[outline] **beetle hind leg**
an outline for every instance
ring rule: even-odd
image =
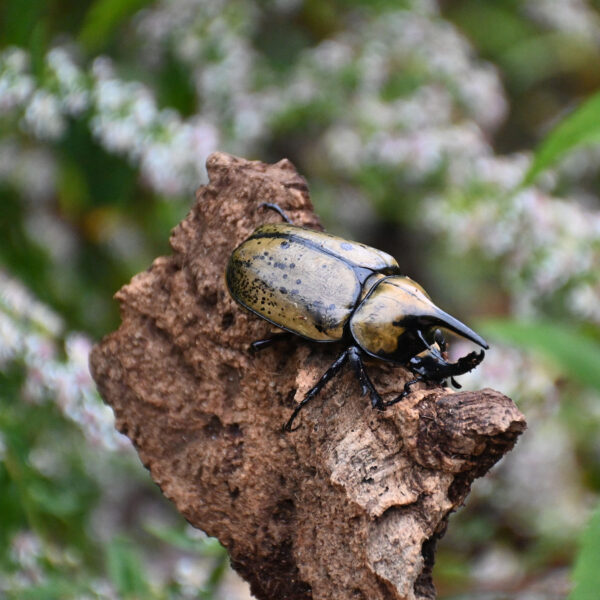
[[[269,347],[273,344],[279,341],[290,339],[293,335],[289,332],[285,331],[283,332],[274,333],[274,334],[268,338],[263,339],[254,341],[250,345],[250,353],[256,353],[264,349]]]

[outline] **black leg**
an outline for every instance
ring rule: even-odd
[[[424,380],[423,376],[419,376],[414,379],[407,382],[404,386],[404,390],[399,396],[392,400],[385,403],[385,407],[391,406],[403,400],[406,396],[410,394],[410,390],[411,386]]]
[[[363,397],[368,391],[370,395],[372,407],[381,410],[385,410],[385,406],[369,377],[364,367],[358,348],[354,347],[350,347],[348,350],[350,363],[361,385]]]
[[[277,212],[287,223],[292,224],[292,222],[284,211],[277,205],[278,204],[265,202],[260,204],[259,207],[260,208],[264,207],[269,208]]]
[[[430,345],[425,338],[423,332],[419,329],[417,329],[416,333],[419,338],[425,346],[427,349],[431,350],[431,346]]]
[[[441,353],[444,354],[444,352],[446,352],[447,347],[447,343],[443,334],[441,330],[440,329],[436,329],[434,333],[434,339],[435,343],[437,343]]]
[[[284,332],[275,333],[271,337],[253,342],[250,346],[250,352],[255,353],[268,347],[272,345],[273,343],[291,338],[293,334],[291,332],[284,331]]]
[[[462,387],[462,385],[457,382],[454,377],[451,377],[450,380],[453,386],[457,388],[457,389],[461,389]]]
[[[292,426],[293,422],[300,411],[310,400],[316,396],[332,377],[333,377],[338,373],[345,363],[348,360],[351,348],[348,348],[340,355],[322,376],[317,383],[306,395],[303,399],[296,407],[290,418],[284,427],[285,430],[289,432],[293,431]]]

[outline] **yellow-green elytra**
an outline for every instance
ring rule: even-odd
[[[349,242],[342,238],[284,223],[263,225],[257,228],[252,235],[233,252],[227,270],[227,284],[234,299],[248,309],[281,328],[315,341],[330,342],[341,340],[347,323],[361,295],[365,281],[373,273],[394,272],[399,268],[395,260],[389,255],[361,244]]]
[[[232,253],[226,271],[226,282],[232,297],[245,308],[286,331],[316,342],[345,342],[345,350],[301,402],[286,425],[288,431],[292,431],[292,423],[301,408],[349,361],[357,375],[364,393],[369,392],[373,406],[381,410],[405,397],[412,384],[421,381],[440,383],[449,378],[457,385],[453,378],[470,370],[480,363],[484,354],[472,352],[455,363],[448,362],[445,352],[445,342],[438,328],[446,328],[484,348],[489,347],[481,337],[465,325],[436,306],[420,285],[401,273],[397,261],[385,252],[326,233],[297,226],[289,223],[263,224]],[[362,362],[363,354],[408,367],[417,377],[406,384],[403,394],[392,401],[383,402],[369,379]],[[266,346],[270,339],[254,343],[255,348]],[[287,220],[286,216],[276,205],[266,205],[276,210]]]

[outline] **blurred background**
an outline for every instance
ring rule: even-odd
[[[90,346],[120,324],[113,293],[168,248],[169,231],[191,208],[195,188],[206,182],[205,159],[214,149],[273,163],[287,156],[308,180],[314,204],[328,230],[376,246],[395,255],[405,272],[423,284],[438,304],[485,335],[493,346],[480,368],[460,381],[468,388],[491,386],[514,398],[530,424],[514,451],[474,486],[466,506],[452,517],[433,572],[440,598],[459,600],[538,600],[598,598],[600,555],[600,204],[600,95],[600,2],[596,0],[172,0],[3,0],[0,6],[0,597],[10,599],[249,599],[248,588],[229,569],[227,555],[217,542],[190,528],[154,486],[127,440],[114,430],[112,414],[97,395],[86,364]]]

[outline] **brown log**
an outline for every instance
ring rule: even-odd
[[[276,213],[258,207],[261,202],[277,202],[296,223],[319,228],[309,199],[307,185],[287,159],[270,166],[216,152],[207,161],[210,183],[200,189],[190,214],[171,233],[172,256],[158,258],[146,272],[137,275],[115,295],[121,305],[122,325],[93,349],[90,366],[103,398],[114,408],[118,428],[132,439],[142,460],[161,489],[191,524],[218,538],[229,551],[234,568],[249,581],[254,595],[261,600],[295,599],[418,600],[435,598],[431,575],[436,541],[443,535],[450,514],[463,503],[472,483],[510,450],[525,427],[525,419],[510,399],[493,390],[455,393],[445,388],[416,389],[403,401],[384,412],[373,410],[367,397],[362,397],[354,374],[345,369],[298,416],[299,429],[291,434],[281,431],[296,403],[324,372],[342,348],[296,338],[280,342],[252,357],[248,350],[250,342],[267,337],[274,327],[235,304],[224,285],[224,271],[230,252],[262,222],[281,220]],[[374,383],[387,400],[400,393],[410,372],[375,361],[367,366]]]

